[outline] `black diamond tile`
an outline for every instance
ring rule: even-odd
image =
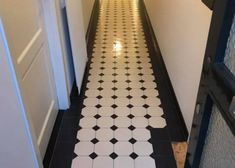
[[[144,87],[139,88],[144,91],[145,90],[147,89]]]
[[[134,115],[130,114],[129,113],[128,118],[132,119],[133,117],[134,119]]]
[[[95,159],[98,155],[94,152],[88,156],[92,159]]]
[[[97,113],[94,117],[94,118],[99,119],[101,116],[98,114]]]
[[[117,99],[118,97],[115,95],[112,96],[113,99]]]
[[[133,138],[132,138],[128,141],[132,144],[134,144],[138,141],[136,140]]]
[[[97,131],[98,129],[99,131],[100,127],[96,125],[96,126],[93,127],[93,130]]]
[[[129,87],[127,87],[127,88],[125,89],[129,91],[133,89]]]
[[[111,107],[115,109],[115,108],[119,107],[115,104],[114,103]]]
[[[151,130],[153,129],[150,125],[146,127],[146,129]]]
[[[149,105],[145,104],[142,106],[145,108],[149,108]]]
[[[135,159],[139,156],[137,154],[133,152],[134,153],[130,154],[130,157],[133,159]]]
[[[115,144],[119,141],[118,140],[114,138],[109,141],[113,144]]]
[[[95,98],[99,99],[102,99],[103,97],[100,95]]]
[[[118,89],[115,87],[113,87],[112,90],[115,91]]]
[[[112,159],[115,159],[119,156],[117,154],[113,152],[113,153],[109,155]]]
[[[101,87],[97,88],[97,90],[102,91],[103,89],[104,88]]]
[[[125,82],[130,83],[131,81],[130,80],[126,80]]]
[[[99,104],[98,103],[95,107],[99,109],[99,108],[103,107]]]
[[[111,81],[114,83],[115,83],[119,82],[116,80]]]
[[[99,76],[104,76],[104,74],[102,73],[100,73]]]
[[[115,76],[119,75],[116,73],[111,74],[114,76]]]
[[[111,127],[110,127],[114,132],[117,128],[118,130],[118,127],[114,125]]]
[[[118,117],[116,114],[114,114],[110,117],[114,119]]]
[[[75,159],[78,155],[77,154],[73,152],[72,157],[72,159]]]
[[[95,138],[90,141],[94,144],[95,144],[99,142],[99,140]]]
[[[100,83],[101,83],[105,82],[102,80],[97,81]]]
[[[145,95],[141,96],[143,99],[147,99],[148,97]]]
[[[136,129],[133,125],[129,126],[128,129],[130,129],[132,131]]]
[[[144,117],[148,119],[152,117],[148,114],[147,113]]]
[[[134,98],[130,95],[129,94],[126,98],[130,99]]]
[[[129,108],[133,108],[134,106],[130,104],[126,106]]]

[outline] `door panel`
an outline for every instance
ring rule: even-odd
[[[81,89],[82,82],[86,66],[87,60],[87,53],[85,35],[82,6],[82,0],[67,0],[66,2],[66,6],[68,22],[70,35],[72,50],[74,64],[75,68],[75,72],[77,85],[79,90]]]
[[[21,1],[7,0],[2,0],[0,3],[0,15],[3,19],[3,23],[6,31],[6,35],[12,57],[20,86],[22,95],[28,118],[30,123],[40,151],[41,156],[43,159],[50,136],[58,111],[58,107],[57,98],[55,92],[55,85],[52,73],[49,51],[46,38],[44,23],[41,5],[38,0],[25,0]]]
[[[196,104],[192,128],[190,138],[188,151],[187,156],[187,163],[186,167],[190,167],[196,168],[200,166],[201,158],[208,133],[208,129],[211,118],[216,111],[211,109],[216,106],[218,110],[230,131],[231,135],[235,136],[235,75],[231,73],[231,71],[226,64],[226,51],[229,45],[229,36],[231,31],[232,25],[235,15],[235,0],[214,0],[213,10],[213,14],[210,29],[204,61],[203,68],[198,96]],[[235,56],[229,60],[235,63]],[[220,138],[226,138],[221,136]],[[222,163],[222,160],[218,160]],[[234,46],[233,42],[232,49]]]

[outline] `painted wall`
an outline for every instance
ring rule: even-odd
[[[87,31],[90,19],[92,12],[93,7],[95,0],[82,0],[83,9],[83,13],[84,27],[85,32]]]
[[[212,12],[199,0],[176,0],[172,1],[158,0],[145,0],[146,7],[160,47],[166,66],[179,104],[188,129],[190,132],[194,110],[200,78],[202,66],[207,40]]]

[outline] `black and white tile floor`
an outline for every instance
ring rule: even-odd
[[[85,95],[84,105],[77,135],[78,143],[75,145],[74,152],[77,156],[72,160],[72,168],[155,168],[154,154],[150,130],[152,128],[163,128],[167,125],[165,120],[162,116],[164,112],[160,106],[161,102],[158,96],[158,91],[149,56],[139,12],[138,0],[101,0],[100,13],[93,52],[90,67],[87,88]]]

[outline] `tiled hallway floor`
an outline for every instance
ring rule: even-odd
[[[81,117],[77,134],[78,143],[75,145],[74,152],[77,156],[72,160],[72,168],[153,168],[157,167],[155,160],[155,153],[150,130],[156,128],[166,128],[166,120],[162,117],[163,113],[156,84],[156,80],[154,76],[146,43],[138,5],[138,0],[101,0],[100,13],[93,52],[89,72],[87,87]]]

